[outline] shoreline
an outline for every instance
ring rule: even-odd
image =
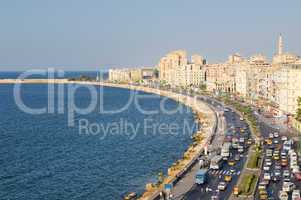
[[[142,91],[144,92],[158,95],[172,99],[185,105],[186,106],[190,107],[199,124],[201,128],[194,133],[193,134],[194,138],[193,143],[189,145],[188,149],[183,153],[183,158],[182,158],[175,162],[172,166],[168,168],[168,173],[164,180],[162,184],[155,188],[152,184],[148,183],[146,185],[145,191],[139,199],[142,200],[151,200],[157,198],[159,194],[164,188],[164,184],[171,184],[175,183],[178,179],[182,175],[194,164],[201,153],[206,143],[208,143],[211,137],[214,133],[216,122],[215,114],[213,110],[206,103],[196,99],[196,98],[184,95],[158,89],[140,86],[136,86],[124,84],[117,84],[102,82],[69,81],[68,79],[26,79],[22,80],[16,79],[0,79],[0,84],[48,84],[85,84],[108,87],[120,88],[132,90]]]

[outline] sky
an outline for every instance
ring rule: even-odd
[[[209,63],[222,62],[226,60],[230,54],[239,53],[246,57],[259,53],[265,54],[270,60],[276,49],[277,36],[282,32],[285,50],[301,56],[301,44],[300,40],[301,32],[301,0],[295,0],[284,1],[278,0],[254,0],[250,1],[232,0],[185,0],[56,0],[0,0],[0,70],[14,70],[37,69],[51,67],[67,70],[93,70],[106,67],[128,67],[151,66],[156,65],[161,57],[173,50],[182,49],[186,50],[190,55],[196,53],[205,57]]]

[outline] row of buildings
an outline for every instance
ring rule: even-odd
[[[274,110],[275,114],[282,114],[295,113],[297,109],[297,98],[301,96],[301,58],[293,54],[283,52],[283,40],[280,34],[278,44],[278,49],[271,62],[268,61],[266,57],[260,54],[248,58],[244,58],[238,54],[231,55],[227,61],[223,63],[211,64],[207,64],[205,60],[200,56],[192,56],[191,62],[187,61],[186,51],[175,51],[168,54],[162,58],[157,66],[159,73],[159,78],[161,82],[174,86],[193,87],[200,87],[205,85],[208,91],[220,93],[220,92],[229,93],[243,98],[252,102],[262,102],[269,103]]]
[[[277,108],[273,111],[277,114],[282,114],[295,113],[297,109],[297,98],[301,96],[301,59],[297,55],[283,52],[283,40],[280,34],[278,42],[278,49],[271,62],[268,61],[266,57],[260,54],[246,59],[238,54],[231,55],[225,63],[208,64],[202,56],[193,54],[189,60],[187,54],[184,50],[173,51],[161,58],[156,68],[147,68],[147,72],[143,72],[146,69],[119,69],[111,70],[109,75],[110,81],[121,81],[126,82],[131,81],[135,81],[146,78],[157,79],[160,83],[172,87],[195,88],[205,88],[209,91],[217,93],[229,93],[247,100],[251,102],[263,102],[271,104],[271,108]],[[154,76],[156,69],[159,73],[158,77]],[[147,76],[142,75],[146,73]]]

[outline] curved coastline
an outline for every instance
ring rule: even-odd
[[[120,88],[132,90],[136,90],[154,94],[166,97],[182,103],[187,106],[191,108],[196,114],[199,123],[202,124],[201,129],[197,130],[197,131],[194,135],[195,142],[184,152],[183,158],[179,160],[171,166],[168,170],[168,174],[161,185],[154,187],[150,184],[146,184],[146,189],[144,193],[140,199],[145,200],[155,199],[163,189],[164,184],[171,184],[177,181],[178,177],[185,173],[188,168],[194,163],[199,156],[203,150],[204,146],[208,143],[214,131],[217,122],[216,121],[215,114],[213,110],[207,104],[192,97],[167,91],[151,88],[141,86],[137,86],[122,84],[117,84],[102,82],[93,82],[73,81],[69,81],[66,79],[27,79],[23,80],[13,79],[0,79],[0,84],[30,83],[35,84],[71,84],[84,84],[95,85],[99,86]]]

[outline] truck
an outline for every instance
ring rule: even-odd
[[[195,179],[196,184],[201,185],[205,183],[207,178],[207,174],[208,170],[206,169],[199,169],[196,174]]]
[[[224,158],[228,158],[230,156],[230,152],[231,144],[230,142],[227,142],[223,144],[221,151],[221,156]]]
[[[213,169],[218,170],[221,166],[223,161],[223,157],[221,155],[218,155],[214,156],[211,160],[210,165],[210,169]]]

